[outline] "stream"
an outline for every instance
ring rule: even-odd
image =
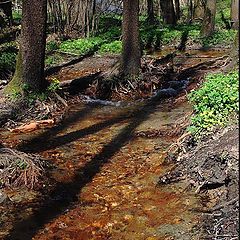
[[[171,168],[168,164],[164,164],[165,150],[174,142],[174,137],[154,137],[144,136],[143,132],[158,131],[163,128],[172,129],[175,123],[179,121],[190,112],[191,108],[186,102],[172,106],[171,102],[162,103],[145,101],[127,105],[102,104],[96,101],[81,104],[71,109],[63,124],[54,128],[26,134],[11,134],[6,137],[19,146],[19,149],[40,154],[56,166],[51,171],[51,176],[57,183],[50,192],[39,196],[33,192],[25,196],[24,191],[14,196],[12,200],[19,201],[18,205],[21,209],[21,213],[15,219],[18,223],[9,222],[4,225],[8,228],[14,227],[7,239],[83,239],[140,239],[193,239],[188,232],[197,222],[197,215],[190,210],[199,202],[193,193],[185,191],[181,184],[173,184],[169,186],[157,186],[159,176]]]
[[[106,101],[92,101],[88,99],[80,104],[72,106],[62,124],[48,129],[40,129],[31,133],[20,134],[1,131],[0,136],[4,143],[11,147],[16,147],[22,151],[39,154],[49,161],[54,167],[49,170],[49,178],[53,180],[54,184],[45,186],[41,192],[23,189],[10,189],[6,190],[12,204],[8,206],[0,206],[0,239],[19,240],[108,240],[165,240],[193,240],[198,238],[192,229],[197,226],[200,215],[193,210],[200,204],[200,199],[194,193],[186,189],[186,183],[180,182],[162,186],[157,185],[159,177],[169,171],[173,166],[166,159],[166,149],[180,136],[171,134],[152,134],[150,133],[173,132],[178,124],[193,110],[186,100],[180,101],[172,99],[164,101],[153,101],[145,100],[126,104],[119,102],[115,103]],[[191,64],[192,58],[183,64]],[[202,58],[195,58],[196,64]]]

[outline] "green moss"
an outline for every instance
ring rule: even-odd
[[[4,90],[4,93],[10,96],[11,97],[21,96],[23,93],[23,89],[22,76],[23,72],[22,65],[22,57],[21,52],[20,50],[17,56],[16,65],[16,69],[14,75],[12,79],[9,83]]]

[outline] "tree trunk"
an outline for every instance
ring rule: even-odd
[[[140,68],[141,53],[140,50],[139,27],[139,0],[124,0],[123,3],[123,23],[122,30],[123,40],[122,63],[122,72],[123,76],[133,78],[133,79],[138,77]]]
[[[216,0],[205,0],[205,4],[204,15],[203,23],[201,31],[201,36],[207,37],[212,35],[214,31],[215,25],[216,6]]]
[[[233,44],[231,50],[229,54],[230,62],[227,66],[222,69],[224,73],[225,72],[228,72],[233,70],[237,70],[239,65],[239,31],[237,31],[237,32],[234,43]]]
[[[179,0],[176,0],[174,1],[175,5],[175,11],[177,20],[181,19],[180,18],[181,13],[180,4]]]
[[[193,15],[194,19],[203,19],[204,15],[204,9],[203,0],[194,0],[194,4]]]
[[[188,0],[188,5],[187,3],[188,7],[188,12],[187,23],[191,24],[193,19],[193,0]]]
[[[147,19],[150,24],[153,24],[155,19],[154,12],[154,5],[153,0],[147,0],[147,5],[148,19]]]
[[[160,0],[160,4],[162,13],[163,20],[166,24],[175,25],[176,23],[176,17],[174,7],[173,0]]]
[[[46,34],[47,5],[47,0],[24,0],[23,3],[23,13],[21,29],[21,37],[19,53],[17,59],[16,70],[14,76],[12,80],[9,84],[7,88],[9,91],[16,90],[23,91],[23,84],[28,89],[34,91],[39,91],[43,90],[46,85],[46,81],[44,77],[44,64],[45,56]]]
[[[232,0],[231,5],[231,17],[232,29],[236,29],[236,31],[239,27],[239,0]]]

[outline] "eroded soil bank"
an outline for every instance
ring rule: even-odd
[[[225,240],[230,239],[239,239],[239,150],[239,128],[237,124],[232,123],[231,125],[214,131],[211,135],[205,136],[206,138],[194,145],[189,137],[181,147],[180,153],[172,156],[170,162],[175,162],[175,168],[171,171],[160,178],[159,184],[169,184],[175,182],[186,182],[189,188],[194,189],[203,199],[201,208],[200,206],[195,210],[200,213],[201,213],[202,217],[201,223],[198,227],[199,235],[200,239],[221,239]]]

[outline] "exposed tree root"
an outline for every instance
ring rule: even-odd
[[[40,156],[36,155],[31,155],[21,152],[7,148],[0,148],[0,182],[1,186],[6,187],[16,187],[24,185],[28,188],[32,189],[40,182],[44,172],[44,168],[48,165]]]

